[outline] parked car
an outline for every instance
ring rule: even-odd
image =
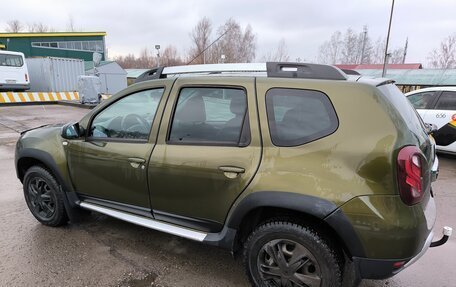
[[[432,134],[435,139],[437,145],[436,147],[439,152],[456,154],[456,87],[433,87],[418,90],[407,93],[406,96],[419,113],[425,123],[435,125],[436,130]]]
[[[225,248],[243,256],[248,276],[253,286],[339,286],[353,273],[354,282],[361,278],[381,279],[393,276],[420,258],[431,245],[436,211],[431,185],[431,169],[434,163],[432,144],[416,112],[392,81],[360,77],[348,79],[343,72],[332,66],[295,63],[204,65],[153,69],[138,82],[103,102],[76,123],[43,127],[23,132],[16,145],[15,162],[18,177],[23,184],[25,199],[33,216],[44,225],[60,226],[77,217],[77,207],[98,212],[129,222],[182,237]],[[443,244],[452,231],[447,230],[442,241],[432,243],[434,247]]]
[[[0,49],[0,91],[24,91],[30,89],[30,81],[29,81],[27,65],[25,61],[24,54],[19,52],[1,51]]]

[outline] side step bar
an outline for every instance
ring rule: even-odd
[[[98,212],[121,220],[145,227],[189,239],[201,242],[207,237],[207,233],[196,231],[181,227],[175,225],[169,224],[145,217],[139,216],[116,210],[89,203],[83,201],[78,204],[82,208]]]

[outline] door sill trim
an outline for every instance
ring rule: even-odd
[[[152,219],[140,216],[135,215],[120,211],[100,206],[95,204],[89,203],[83,201],[78,204],[82,208],[98,212],[121,220],[145,227],[159,231],[189,239],[201,242],[207,237],[207,233],[192,230],[174,225],[165,223]]]

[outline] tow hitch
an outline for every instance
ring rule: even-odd
[[[452,228],[447,226],[446,225],[443,229],[442,234],[443,232],[443,237],[439,240],[431,243],[430,246],[431,247],[435,247],[440,246],[446,243],[451,235],[452,233]]]

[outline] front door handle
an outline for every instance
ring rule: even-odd
[[[131,157],[127,159],[129,160],[127,161],[129,161],[131,166],[134,168],[139,168],[137,167],[142,166],[144,169],[144,165],[141,164],[143,164],[147,161],[146,160],[141,158]]]
[[[225,176],[231,179],[237,178],[236,177],[240,174],[241,174],[245,172],[245,169],[240,167],[228,166],[221,166],[220,165],[219,170],[223,171]]]

